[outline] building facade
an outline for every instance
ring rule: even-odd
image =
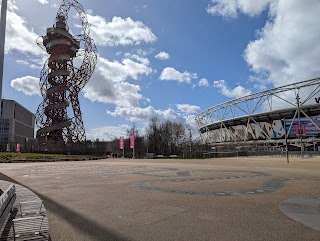
[[[7,150],[9,146],[10,151],[15,149],[16,144],[20,144],[22,149],[26,148],[30,145],[35,141],[34,135],[35,121],[35,115],[31,112],[15,101],[13,100],[9,100],[3,99],[1,103],[0,124],[0,142],[3,149]]]

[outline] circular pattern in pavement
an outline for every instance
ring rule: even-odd
[[[163,184],[167,184],[184,183],[209,181],[234,180],[245,179],[270,176],[268,173],[260,172],[236,171],[226,171],[200,170],[194,172],[210,172],[211,177],[205,177],[189,178],[190,175],[191,177],[193,172],[189,172],[178,170],[176,176],[181,178],[172,179],[168,180],[152,181],[143,182],[135,184],[133,186],[140,189],[156,191],[167,193],[187,195],[215,196],[230,196],[247,195],[262,194],[267,193],[274,192],[278,190],[282,187],[284,182],[289,179],[272,179],[267,181],[263,183],[263,185],[257,188],[233,191],[227,190],[211,191],[183,190],[175,188],[169,187],[160,187],[156,185]],[[241,172],[242,175],[220,175],[224,172],[227,173],[231,173]],[[139,173],[142,175],[147,175],[147,173]],[[150,172],[148,175],[153,176]],[[219,175],[213,175],[215,174],[221,174]],[[160,176],[163,177],[168,177],[166,176]]]
[[[255,178],[261,178],[270,176],[270,174],[263,172],[259,172],[236,170],[223,170],[219,171],[210,169],[202,170],[188,170],[176,168],[165,168],[142,166],[119,165],[117,166],[98,165],[92,164],[88,165],[84,164],[78,164],[75,166],[71,164],[56,166],[45,166],[47,167],[38,166],[33,168],[22,177],[27,178],[64,179],[63,180],[84,178],[89,179],[100,179],[111,178],[122,174],[131,175],[140,175],[158,179],[154,181],[147,181],[134,184],[133,187],[145,190],[157,191],[167,193],[186,195],[217,196],[228,196],[251,195],[261,194],[273,192],[279,190],[287,179],[272,179],[266,180],[262,183],[263,179],[257,180],[257,188],[254,184],[247,188],[236,188],[240,181]],[[214,185],[217,190],[212,190],[201,184],[206,184],[210,186]],[[201,187],[190,188],[190,184],[197,185]],[[233,187],[228,190],[228,185]],[[179,184],[179,189],[177,185],[175,188],[175,184]],[[221,181],[226,181],[222,185]],[[244,186],[245,182],[241,185]]]

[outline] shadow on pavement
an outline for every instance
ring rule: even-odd
[[[0,172],[0,179],[21,185],[29,189],[39,196],[39,197],[43,202],[46,209],[47,210],[59,216],[66,221],[76,229],[80,232],[86,235],[90,236],[90,240],[117,241],[128,241],[128,239],[125,239],[115,232],[107,229],[95,221],[87,218],[84,216],[75,212],[44,195],[38,193],[27,186],[7,176]]]

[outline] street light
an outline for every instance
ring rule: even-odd
[[[191,129],[192,131],[191,127],[188,128],[189,132],[189,142],[190,140],[189,147],[189,153],[191,159],[192,157],[192,134]]]
[[[303,160],[303,152],[304,150],[302,138],[302,129],[301,125],[300,110],[300,103],[299,90],[298,88],[298,92],[296,96],[297,103],[298,117],[298,132],[300,141],[301,149],[301,157]]]
[[[2,93],[3,75],[4,55],[5,38],[6,26],[6,20],[7,4],[7,0],[2,0],[1,9],[1,13],[0,32],[0,114],[1,112]],[[0,117],[1,119],[1,115]]]
[[[288,149],[287,134],[286,125],[286,121],[284,117],[283,120],[283,126],[285,134],[285,139],[286,153],[287,163],[289,163],[289,158]]]

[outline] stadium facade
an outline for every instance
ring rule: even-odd
[[[289,146],[304,149],[318,150],[319,146],[320,138],[320,78],[316,78],[263,91],[226,102],[212,107],[202,112],[196,116],[196,120],[200,134],[203,143],[214,147],[221,146],[240,146],[249,145],[277,147],[281,148],[288,144]]]

